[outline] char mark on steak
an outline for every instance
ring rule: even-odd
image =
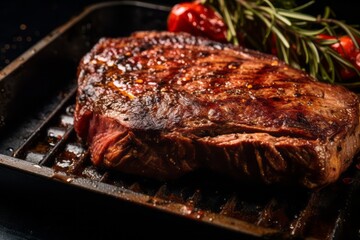
[[[75,114],[75,129],[79,137],[89,144],[92,162],[96,165],[116,169],[123,172],[161,179],[173,179],[199,168],[205,168],[237,178],[268,183],[286,183],[297,184],[310,188],[322,187],[337,180],[342,172],[348,167],[359,148],[359,101],[356,95],[343,87],[318,82],[305,73],[289,66],[272,56],[228,44],[222,44],[202,38],[183,33],[155,32],[136,32],[129,37],[101,39],[82,60],[78,69],[78,89]]]

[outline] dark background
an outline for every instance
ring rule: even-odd
[[[120,204],[116,199],[108,198],[77,189],[76,190],[58,183],[46,183],[35,177],[26,177],[5,169],[0,168],[0,239],[116,239],[137,239],[141,238],[160,239],[182,238],[189,239],[199,238],[216,239],[234,239],[240,237],[224,231],[181,219],[175,219],[168,215],[124,203]],[[25,51],[57,27],[80,13],[87,5],[102,1],[68,0],[44,1],[35,0],[29,1],[11,0],[13,1],[0,1],[0,70]],[[325,4],[329,4],[336,11],[338,19],[343,19],[350,23],[358,23],[356,18],[358,9],[350,4],[350,0],[336,1],[321,0],[310,11],[315,12]],[[149,2],[172,5],[180,1],[168,0],[166,1],[147,1]]]

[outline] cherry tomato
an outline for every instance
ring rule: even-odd
[[[359,70],[360,70],[360,50],[356,48],[355,44],[354,43],[350,37],[345,35],[338,38],[338,42],[331,45],[331,48],[337,52],[342,57],[347,60],[351,63]],[[354,77],[357,73],[355,71],[347,67],[342,66],[340,69],[340,74],[342,78],[347,79]],[[325,34],[321,34],[317,36],[321,39],[336,39],[336,37],[327,35]]]
[[[339,43],[336,43],[332,45],[332,48],[338,52],[339,54],[345,58],[350,58],[351,54],[352,55],[356,48],[352,40],[349,36],[343,36],[339,38]]]
[[[360,50],[355,48],[354,49],[351,53],[350,51],[349,54],[347,58],[353,65],[354,66],[360,71]],[[357,73],[353,70],[346,67],[343,67],[340,72],[342,77],[346,79],[349,78],[354,77],[356,74]]]
[[[175,5],[172,9],[169,15],[167,23],[168,25],[168,30],[172,32],[187,32],[197,36],[203,36],[219,42],[226,42],[226,36],[227,28],[223,20],[220,15],[216,13],[213,9],[198,2],[183,2]]]

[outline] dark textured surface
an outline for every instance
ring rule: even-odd
[[[88,4],[96,1],[30,1],[32,2],[19,0],[20,1],[2,1],[0,4],[0,69],[5,66],[30,47],[37,42],[43,37],[52,31],[56,27],[64,23],[77,14]]]

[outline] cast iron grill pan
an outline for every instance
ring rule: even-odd
[[[359,174],[355,164],[347,171],[337,183],[315,192],[307,190],[274,186],[252,186],[237,184],[208,172],[196,172],[175,181],[161,182],[97,168],[91,165],[86,146],[77,138],[73,128],[73,115],[75,100],[76,84],[75,73],[80,58],[103,36],[125,36],[137,30],[165,29],[168,7],[138,2],[110,2],[89,7],[80,15],[56,30],[12,63],[0,73],[0,134],[0,164],[4,167],[44,177],[46,181],[54,180],[62,183],[119,199],[119,205],[123,200],[171,214],[176,218],[187,218],[191,221],[202,222],[214,228],[220,228],[236,233],[268,238],[290,238],[339,239],[357,236],[360,227],[356,220],[356,201],[359,197]]]

